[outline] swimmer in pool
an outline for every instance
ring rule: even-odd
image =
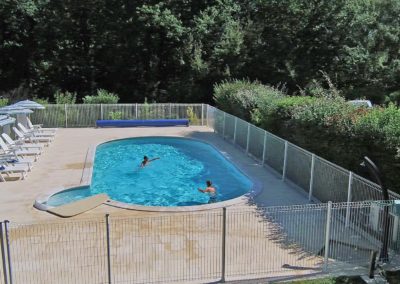
[[[197,189],[200,191],[200,192],[208,194],[210,199],[208,203],[215,203],[217,195],[215,187],[212,186],[212,183],[209,179],[208,181],[206,181],[207,186],[204,190],[200,188]]]
[[[141,163],[140,167],[142,167],[142,168],[146,166],[151,162],[155,160],[161,159],[158,157],[151,159],[150,159],[146,156],[144,156],[143,161]]]

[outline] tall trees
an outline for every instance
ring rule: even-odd
[[[0,6],[0,90],[6,91],[22,85],[30,88],[33,94],[49,97],[57,89],[77,92],[79,101],[83,96],[93,94],[98,87],[118,93],[124,102],[142,101],[146,95],[151,101],[211,101],[213,84],[223,79],[236,78],[256,79],[269,84],[286,83],[291,92],[296,92],[300,88],[308,88],[313,80],[320,80],[325,71],[348,97],[372,97],[377,103],[395,95],[400,89],[400,2],[396,0],[340,0],[336,1],[284,0],[170,0],[166,1],[154,0],[88,0],[84,1],[72,0],[59,1],[37,0],[2,0]]]

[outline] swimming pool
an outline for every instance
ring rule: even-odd
[[[146,137],[142,138],[132,138],[112,141],[99,145],[96,150],[92,178],[90,186],[64,191],[51,196],[46,205],[57,206],[100,193],[107,193],[112,200],[129,204],[149,206],[187,206],[207,204],[210,200],[208,195],[200,192],[196,189],[206,187],[205,181],[211,180],[217,191],[217,202],[226,201],[243,195],[249,192],[253,185],[252,181],[227,160],[224,156],[211,145],[194,139],[162,137]],[[160,157],[147,166],[141,169],[140,164],[146,154],[149,158]]]

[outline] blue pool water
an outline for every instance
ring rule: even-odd
[[[209,200],[209,195],[197,191],[199,187],[204,189],[206,180],[211,180],[217,191],[217,200],[222,201],[231,199],[247,193],[253,186],[251,181],[226,159],[213,147],[205,143],[191,139],[158,137],[146,137],[112,141],[98,146],[96,152],[92,180],[90,187],[84,187],[59,193],[51,197],[46,204],[56,206],[99,193],[107,193],[113,200],[131,204],[136,204],[148,206],[185,206],[207,204]],[[160,159],[152,162],[144,168],[140,168],[140,164],[146,154],[149,158],[160,157]]]

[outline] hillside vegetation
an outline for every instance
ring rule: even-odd
[[[304,96],[288,96],[284,90],[268,86],[255,82],[241,81],[225,82],[215,86],[214,95],[218,107],[227,112],[236,115],[296,144],[344,167],[365,176],[360,165],[365,155],[373,159],[380,167],[385,176],[386,184],[392,190],[400,193],[400,108],[391,103],[386,107],[363,108],[356,107],[346,101],[341,94],[328,80],[329,89],[320,88],[315,93],[304,93]]]
[[[211,102],[213,84],[228,79],[241,79],[258,80],[265,84],[285,86],[290,94],[299,93],[300,89],[312,88],[315,82],[321,82],[324,71],[346,98],[367,97],[377,103],[400,102],[400,0],[348,0],[326,1],[291,0],[200,0],[196,1],[180,0],[142,0],[132,1],[110,0],[60,1],[38,0],[2,0],[0,4],[0,88],[4,96],[20,96],[24,94],[41,98],[51,98],[57,90],[77,93],[77,102],[101,89],[118,94],[121,102],[143,102],[146,96],[150,102]],[[19,87],[21,92],[10,92]]]

